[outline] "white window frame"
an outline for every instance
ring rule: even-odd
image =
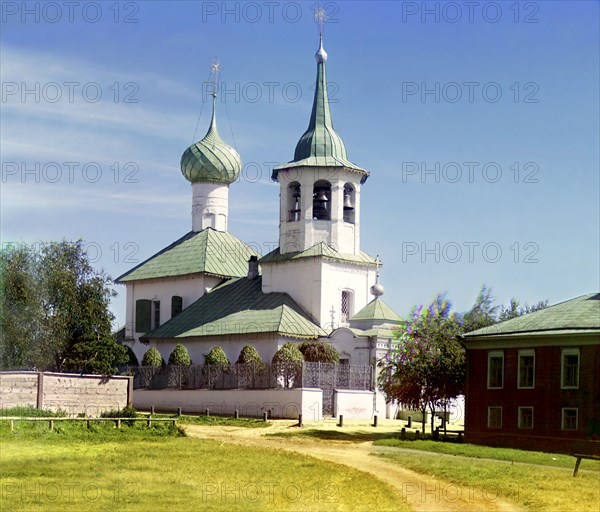
[[[502,406],[488,406],[488,408],[487,427],[491,429],[501,429],[503,424],[503,410]],[[494,409],[498,409],[500,412],[500,422],[499,426],[492,426],[490,421],[491,415],[491,410]]]
[[[574,407],[563,407],[561,413],[561,430],[566,431],[576,431],[579,429],[578,416],[578,408]],[[565,412],[568,410],[574,410],[575,412],[575,423],[576,425],[574,429],[572,428],[566,428],[565,423]]]
[[[487,368],[487,389],[503,389],[504,379],[504,351],[488,351]],[[491,368],[490,363],[491,359],[497,357],[502,357],[502,377],[500,386],[491,386],[491,375],[490,370]]]
[[[561,358],[560,362],[561,370],[561,389],[579,389],[579,386],[581,361],[580,348],[563,348],[561,351]],[[578,359],[577,368],[577,381],[575,386],[569,386],[565,385],[565,376],[566,378],[565,369],[565,356],[569,356],[572,355],[577,355]]]
[[[518,353],[517,378],[517,389],[535,389],[535,369],[536,365],[535,350],[531,349],[525,350],[519,350]],[[528,357],[533,355],[533,381],[531,386],[525,386],[521,385],[521,357]]]
[[[521,429],[529,430],[533,429],[534,425],[534,407],[532,406],[520,406],[522,407],[518,407],[518,428]],[[522,426],[522,420],[521,422],[522,414],[522,410],[524,410],[525,409],[531,409],[531,426]]]

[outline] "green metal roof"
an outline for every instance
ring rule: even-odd
[[[198,232],[189,232],[181,238],[129,271],[117,278],[115,282],[124,282],[174,276],[179,276],[200,273],[205,273],[222,277],[239,277],[247,275],[249,257],[258,254],[245,244],[229,233],[208,228]]]
[[[262,292],[262,279],[259,275],[256,279],[240,278],[225,282],[204,295],[178,315],[143,337],[148,339],[200,337],[264,333],[276,333],[283,336],[298,338],[316,338],[327,335],[290,296],[284,293],[270,293],[266,294]]]
[[[213,94],[213,112],[210,126],[204,138],[188,147],[181,157],[181,171],[185,178],[192,183],[201,182],[213,182],[227,184],[233,183],[239,176],[242,166],[241,159],[237,151],[222,141],[218,133],[216,125],[216,94]]]
[[[377,260],[362,251],[357,255],[338,252],[325,243],[321,242],[312,246],[304,251],[300,251],[281,254],[279,248],[277,248],[258,260],[261,265],[283,261],[296,260],[304,258],[322,258],[331,261],[342,261],[348,263],[353,263],[359,265],[377,266]]]
[[[400,324],[402,320],[400,316],[398,315],[379,298],[375,298],[361,310],[350,318],[350,322],[357,321],[363,322],[368,321],[373,323],[373,325],[379,325],[374,322],[385,323]]]
[[[564,334],[577,332],[582,333],[600,333],[600,292],[585,295],[515,318],[470,332],[463,335],[465,339],[488,336],[535,335],[542,335],[547,333]]]
[[[316,167],[339,167],[360,173],[364,182],[369,175],[368,171],[354,164],[347,159],[346,148],[341,138],[333,128],[327,91],[326,68],[325,64],[326,54],[322,48],[322,40],[321,47],[317,55],[317,76],[312,110],[308,128],[298,142],[295,150],[294,159],[290,162],[274,168],[271,179],[276,180],[279,171],[287,169],[305,166]]]
[[[387,328],[374,328],[365,330],[357,328],[352,328],[351,326],[350,330],[357,336],[373,337],[389,339],[390,338],[394,338],[394,334],[395,330]]]

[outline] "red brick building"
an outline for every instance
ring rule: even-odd
[[[471,443],[555,452],[600,454],[600,294],[588,294],[538,311],[465,334],[461,339],[467,350],[467,379],[465,393],[465,440]]]

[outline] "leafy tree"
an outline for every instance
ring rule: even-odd
[[[524,306],[520,306],[520,302],[516,299],[512,298],[507,306],[501,306],[500,311],[498,317],[498,321],[503,321],[518,317],[523,315],[543,309],[547,307],[547,301],[539,301],[531,306],[525,304]]]
[[[159,367],[163,365],[164,361],[159,351],[155,348],[151,346],[145,353],[142,360],[142,366],[148,366]]]
[[[253,364],[260,368],[264,367],[263,361],[260,355],[254,346],[248,344],[243,347],[237,360],[236,364]]]
[[[438,294],[433,302],[426,309],[421,306],[413,308],[409,320],[405,321],[401,329],[396,333],[399,339],[398,345],[379,364],[381,370],[378,377],[378,384],[388,400],[393,400],[420,411],[423,416],[423,431],[425,427],[425,414],[428,408],[432,414],[432,428],[433,426],[433,412],[441,407],[445,411],[450,401],[462,393],[464,388],[465,366],[464,350],[456,338],[461,330],[461,317],[451,312],[451,305],[444,294]]]
[[[305,361],[310,362],[317,362],[339,364],[339,352],[330,344],[320,340],[313,340],[304,342],[300,345],[299,349],[303,356]]]
[[[210,365],[230,365],[230,362],[226,354],[222,348],[218,346],[214,346],[205,357],[205,364]]]
[[[191,359],[187,350],[185,346],[181,344],[177,344],[171,353],[169,357],[168,364],[178,366],[187,366],[191,365]]]
[[[101,270],[95,270],[91,265],[82,240],[74,242],[67,241],[42,243],[36,248],[29,246],[21,246],[4,250],[1,255],[1,265],[3,288],[0,311],[0,322],[4,334],[0,349],[2,367],[35,367],[41,369],[110,375],[115,372],[117,366],[127,361],[126,349],[115,341],[111,333],[113,316],[109,310],[110,299],[117,294],[110,287],[113,281]]]
[[[498,306],[494,304],[495,299],[492,294],[492,289],[483,284],[476,298],[475,302],[469,311],[463,315],[463,326],[464,332],[468,332],[491,325],[497,322],[496,316],[499,308]]]

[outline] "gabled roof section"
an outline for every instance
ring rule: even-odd
[[[340,253],[325,243],[321,242],[312,246],[304,251],[300,251],[281,254],[279,248],[277,248],[266,255],[259,260],[259,264],[266,264],[292,260],[298,260],[304,258],[322,258],[329,261],[338,261],[348,263],[352,263],[363,266],[376,266],[382,263],[362,251],[357,255],[344,253]]]
[[[204,273],[220,277],[241,277],[247,275],[249,257],[258,254],[245,244],[229,233],[208,228],[198,232],[190,232],[148,259],[116,279],[117,283],[166,277],[181,276],[200,273]]]
[[[482,337],[495,336],[528,335],[582,333],[600,333],[600,293],[591,293],[531,313],[470,332],[463,335],[466,340]]]
[[[400,325],[402,320],[400,316],[395,313],[392,309],[379,298],[375,298],[361,310],[350,318],[350,323],[359,322],[363,324],[368,322],[375,326],[386,323],[391,324]]]
[[[305,339],[315,339],[326,334],[290,296],[284,293],[270,293],[266,294],[262,292],[262,277],[252,279],[244,278],[235,279],[225,282],[204,295],[178,315],[142,338],[149,339],[177,339],[181,338],[266,333],[276,333],[283,336]]]

